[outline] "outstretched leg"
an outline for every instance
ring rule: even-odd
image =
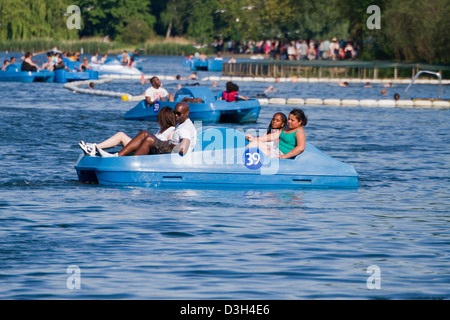
[[[106,149],[114,147],[120,144],[120,143],[125,147],[132,139],[122,132],[117,132],[116,134],[106,140],[102,142],[97,144],[98,147],[102,149]]]
[[[137,150],[135,151],[134,155],[138,156],[139,155],[148,155],[150,151],[150,149],[153,145],[155,141],[156,137],[152,134],[150,134],[144,138],[141,143]]]
[[[120,151],[119,150],[118,156],[125,156],[132,152],[137,150],[146,137],[150,135],[150,133],[144,130],[140,132]]]

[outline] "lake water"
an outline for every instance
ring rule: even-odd
[[[308,141],[331,156],[355,166],[359,174],[359,188],[351,190],[265,190],[234,190],[127,188],[80,184],[73,166],[82,153],[77,144],[81,140],[98,142],[121,130],[133,136],[141,129],[157,131],[157,123],[126,121],[122,115],[136,104],[115,98],[76,94],[55,83],[0,83],[1,147],[0,202],[0,299],[385,299],[450,299],[450,265],[450,192],[450,109],[438,109],[323,106],[302,106],[309,119],[306,131]],[[344,89],[333,83],[314,84],[281,83],[275,85],[277,91],[268,95],[275,97],[381,99],[381,84],[366,89],[359,83]],[[181,67],[182,57],[144,57],[145,74],[189,75],[189,69]],[[245,129],[265,129],[275,111],[289,113],[293,105],[263,105],[258,123],[241,126],[228,125]],[[142,93],[147,88],[136,81],[116,81],[102,85],[97,89]],[[241,94],[249,96],[262,92],[270,83],[240,82]],[[413,89],[418,95],[436,96],[438,89],[431,85],[415,85]],[[395,85],[387,90],[390,99],[396,91],[402,94],[407,85]],[[172,93],[180,82],[164,80],[163,85]],[[220,92],[226,84],[220,81],[213,92]],[[450,87],[444,86],[444,96],[450,96]],[[215,73],[199,72],[200,79]],[[198,81],[211,88],[211,81]],[[0,59],[10,56],[2,53]]]

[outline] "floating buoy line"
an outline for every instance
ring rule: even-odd
[[[409,107],[432,108],[450,108],[450,101],[434,99],[395,100],[387,99],[376,100],[372,99],[338,99],[332,98],[328,99],[312,98],[258,98],[260,105],[274,104],[279,105],[317,105],[350,106],[381,107]],[[409,84],[412,81],[405,79],[388,80],[350,79],[310,78],[274,78],[252,77],[244,77],[212,76],[201,79],[204,81],[230,81],[237,82],[242,81],[269,82],[284,83],[288,82],[309,83],[345,82],[352,83],[364,83],[368,82],[375,83]],[[141,80],[143,76],[124,75],[102,75],[99,80],[88,80],[65,83],[63,87],[75,93],[80,93],[121,98],[124,101],[140,101],[144,99],[144,95],[133,95],[128,93],[103,90],[98,90],[89,88],[79,88],[82,86],[89,86],[90,83],[99,84],[108,83],[114,80]],[[423,84],[438,84],[438,80],[430,80],[418,80],[414,83]],[[174,80],[174,76],[157,75],[160,80]],[[442,80],[442,84],[450,84],[450,80]],[[144,76],[146,79],[151,76]]]

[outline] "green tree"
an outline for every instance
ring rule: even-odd
[[[392,0],[386,8],[382,16],[383,25],[378,42],[382,44],[385,52],[391,52],[397,60],[434,63],[450,63],[450,57],[448,54],[450,47],[449,38],[447,33],[450,28],[450,7],[447,0]]]
[[[107,35],[113,39],[121,35],[122,32],[128,23],[133,20],[140,20],[146,24],[152,30],[156,21],[155,17],[150,12],[150,1],[144,0],[79,0],[77,5],[81,7],[82,14],[82,18],[84,22],[84,27],[80,32],[80,36],[105,36]]]
[[[173,35],[181,36],[185,34],[187,29],[190,13],[192,9],[191,2],[184,0],[169,0],[167,3],[167,7],[161,12],[160,16],[160,20],[165,29],[165,33],[166,39]]]
[[[66,21],[68,17],[67,10],[70,1],[62,0],[2,0],[0,3],[0,40],[14,40],[21,39],[26,40],[34,38],[39,38],[50,37],[54,39],[71,39],[78,38],[78,31],[75,29],[72,30],[67,28]]]
[[[205,44],[211,42],[214,34],[214,24],[212,15],[214,11],[217,6],[216,0],[192,0],[191,3],[195,10],[191,13],[190,18],[188,23],[187,34],[190,37],[196,40],[200,44]]]

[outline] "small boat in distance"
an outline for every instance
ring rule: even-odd
[[[245,101],[228,102],[224,100],[218,100],[209,88],[201,86],[183,87],[176,92],[174,102],[164,101],[158,101],[150,106],[144,99],[134,107],[124,114],[125,120],[136,120],[157,121],[157,115],[160,109],[166,106],[174,109],[176,104],[183,101],[188,103],[190,110],[190,119],[194,121],[232,123],[247,123],[256,122],[259,116],[261,107],[258,99],[249,99]]]

